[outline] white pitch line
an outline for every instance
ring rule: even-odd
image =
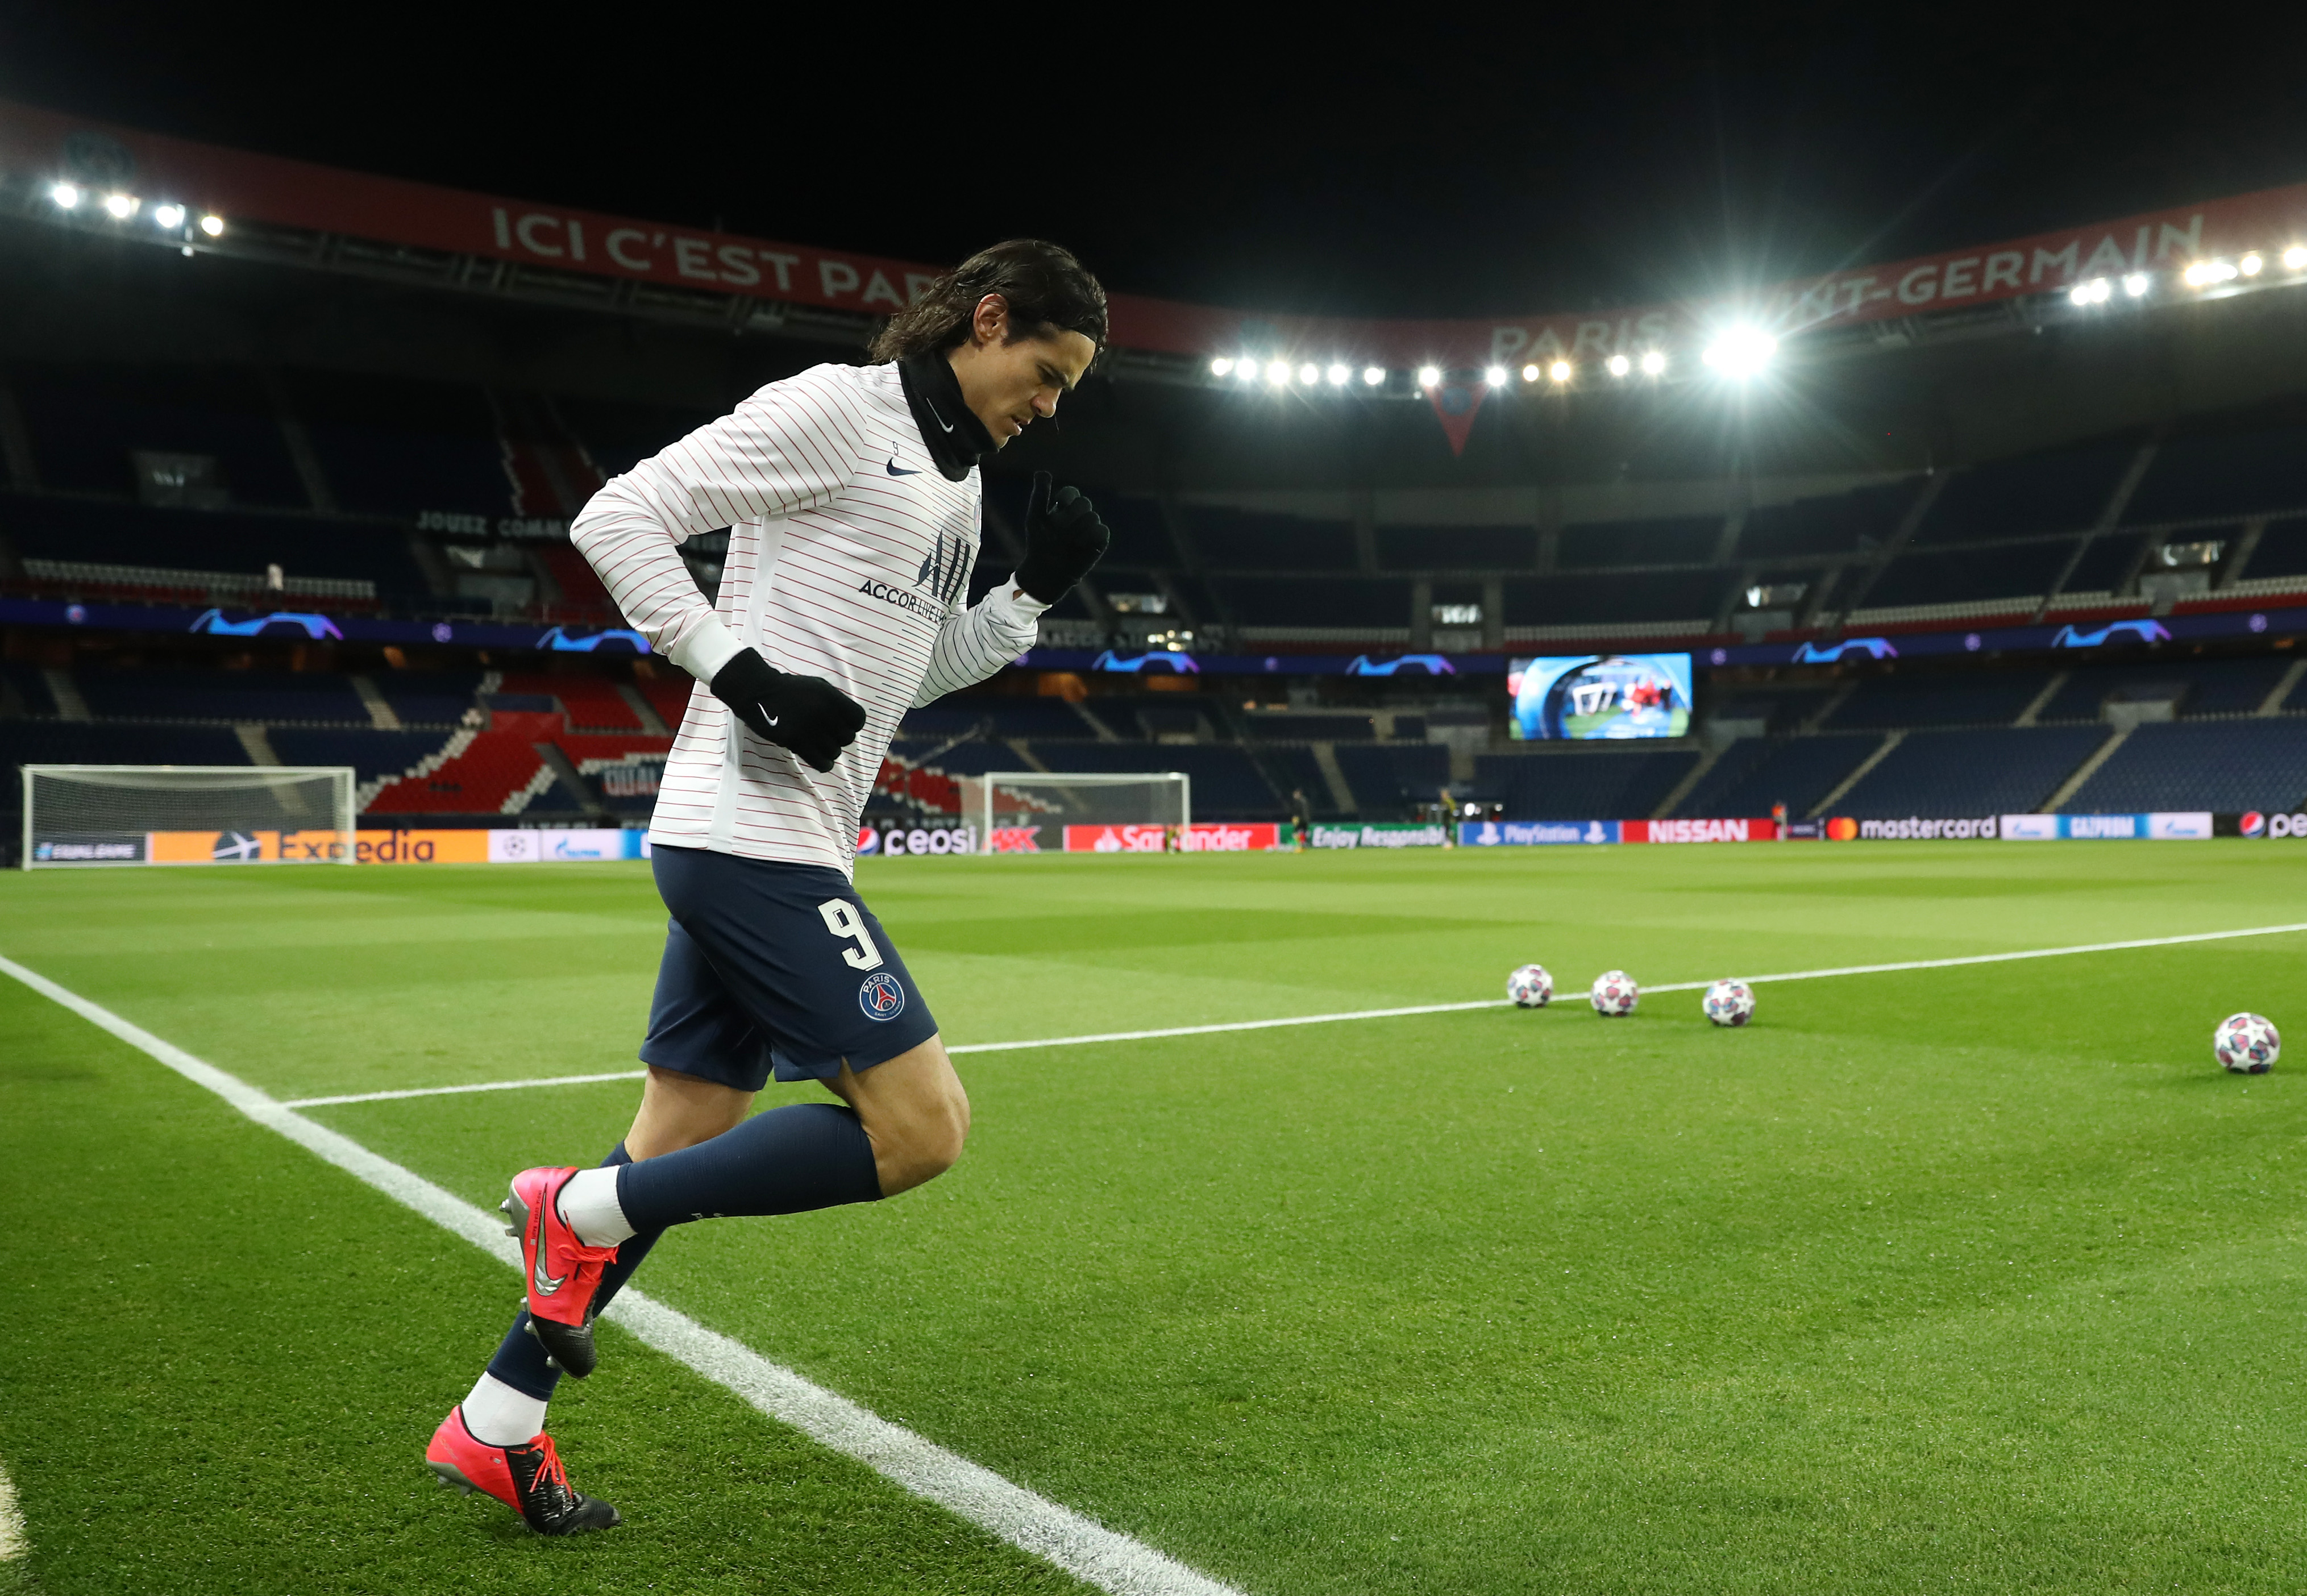
[[[312,1097],[282,1102],[281,1107],[294,1109],[463,1094],[510,1090],[532,1086],[550,1086],[639,1079],[647,1076],[644,1068],[612,1072],[543,1077]]]
[[[5,1562],[24,1555],[30,1549],[26,1528],[12,1482],[4,1469],[0,1471],[0,1562]]]
[[[1198,1035],[1509,1007],[1511,1000],[1496,999],[1030,1040],[952,1045],[947,1050],[951,1056]],[[1961,966],[2306,931],[2307,922],[2045,948],[1736,977],[1751,984]],[[449,1094],[643,1078],[645,1070],[396,1090],[291,1100],[280,1106],[295,1109]],[[1703,990],[1713,983],[1709,980],[1642,986],[1644,994]]]
[[[1128,1536],[1105,1528],[819,1386],[629,1287],[606,1312],[640,1340],[828,1448],[851,1457],[912,1492],[1114,1596],[1241,1596],[1236,1589],[1212,1579]],[[0,971],[218,1095],[246,1115],[519,1271],[519,1245],[504,1234],[502,1221],[192,1054],[21,965],[0,956]]]

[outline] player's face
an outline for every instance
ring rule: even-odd
[[[1005,446],[1035,419],[1053,416],[1062,397],[1075,387],[1095,356],[1096,346],[1080,332],[1062,331],[1008,340],[1007,308],[998,296],[988,296],[973,321],[971,339],[953,350],[950,356],[966,403],[987,428],[998,449]]]

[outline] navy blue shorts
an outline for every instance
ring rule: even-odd
[[[859,1073],[909,1051],[937,1034],[937,1025],[899,956],[848,880],[830,868],[752,860],[719,853],[656,845],[652,850],[655,880],[672,916],[640,1060],[648,1064],[757,1093],[773,1075],[781,1081],[834,1078],[845,1063]]]

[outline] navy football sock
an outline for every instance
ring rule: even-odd
[[[562,1372],[548,1362],[548,1354],[537,1339],[527,1332],[528,1314],[525,1306],[518,1310],[512,1325],[488,1366],[488,1373],[515,1389],[541,1401],[550,1401]],[[596,1300],[604,1309],[635,1271],[663,1232],[661,1228],[642,1230],[620,1245],[615,1257],[605,1266]],[[603,1167],[626,1166],[632,1163],[622,1141],[603,1162]]]
[[[622,1167],[618,1174],[618,1201],[629,1222],[642,1234],[699,1218],[788,1214],[877,1199],[882,1196],[870,1139],[853,1111],[845,1106],[811,1103],[784,1107],[756,1115],[722,1135],[683,1150]]]

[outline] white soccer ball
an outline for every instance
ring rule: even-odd
[[[1623,1017],[1632,1013],[1639,1002],[1639,987],[1632,978],[1622,971],[1610,971],[1596,978],[1591,990],[1591,1000],[1596,1013],[1606,1017]]]
[[[1755,1000],[1752,988],[1743,982],[1727,979],[1715,982],[1705,991],[1702,1000],[1703,1010],[1709,1020],[1719,1026],[1738,1027],[1747,1024],[1754,1014]]]
[[[2230,1072],[2254,1074],[2266,1073],[2280,1056],[2280,1035],[2273,1024],[2264,1017],[2247,1011],[2232,1015],[2219,1024],[2214,1037],[2215,1053],[2223,1067]]]
[[[1506,994],[1518,1006],[1525,1008],[1541,1008],[1549,1004],[1554,990],[1551,975],[1541,965],[1530,964],[1519,967],[1511,973],[1506,981]]]

